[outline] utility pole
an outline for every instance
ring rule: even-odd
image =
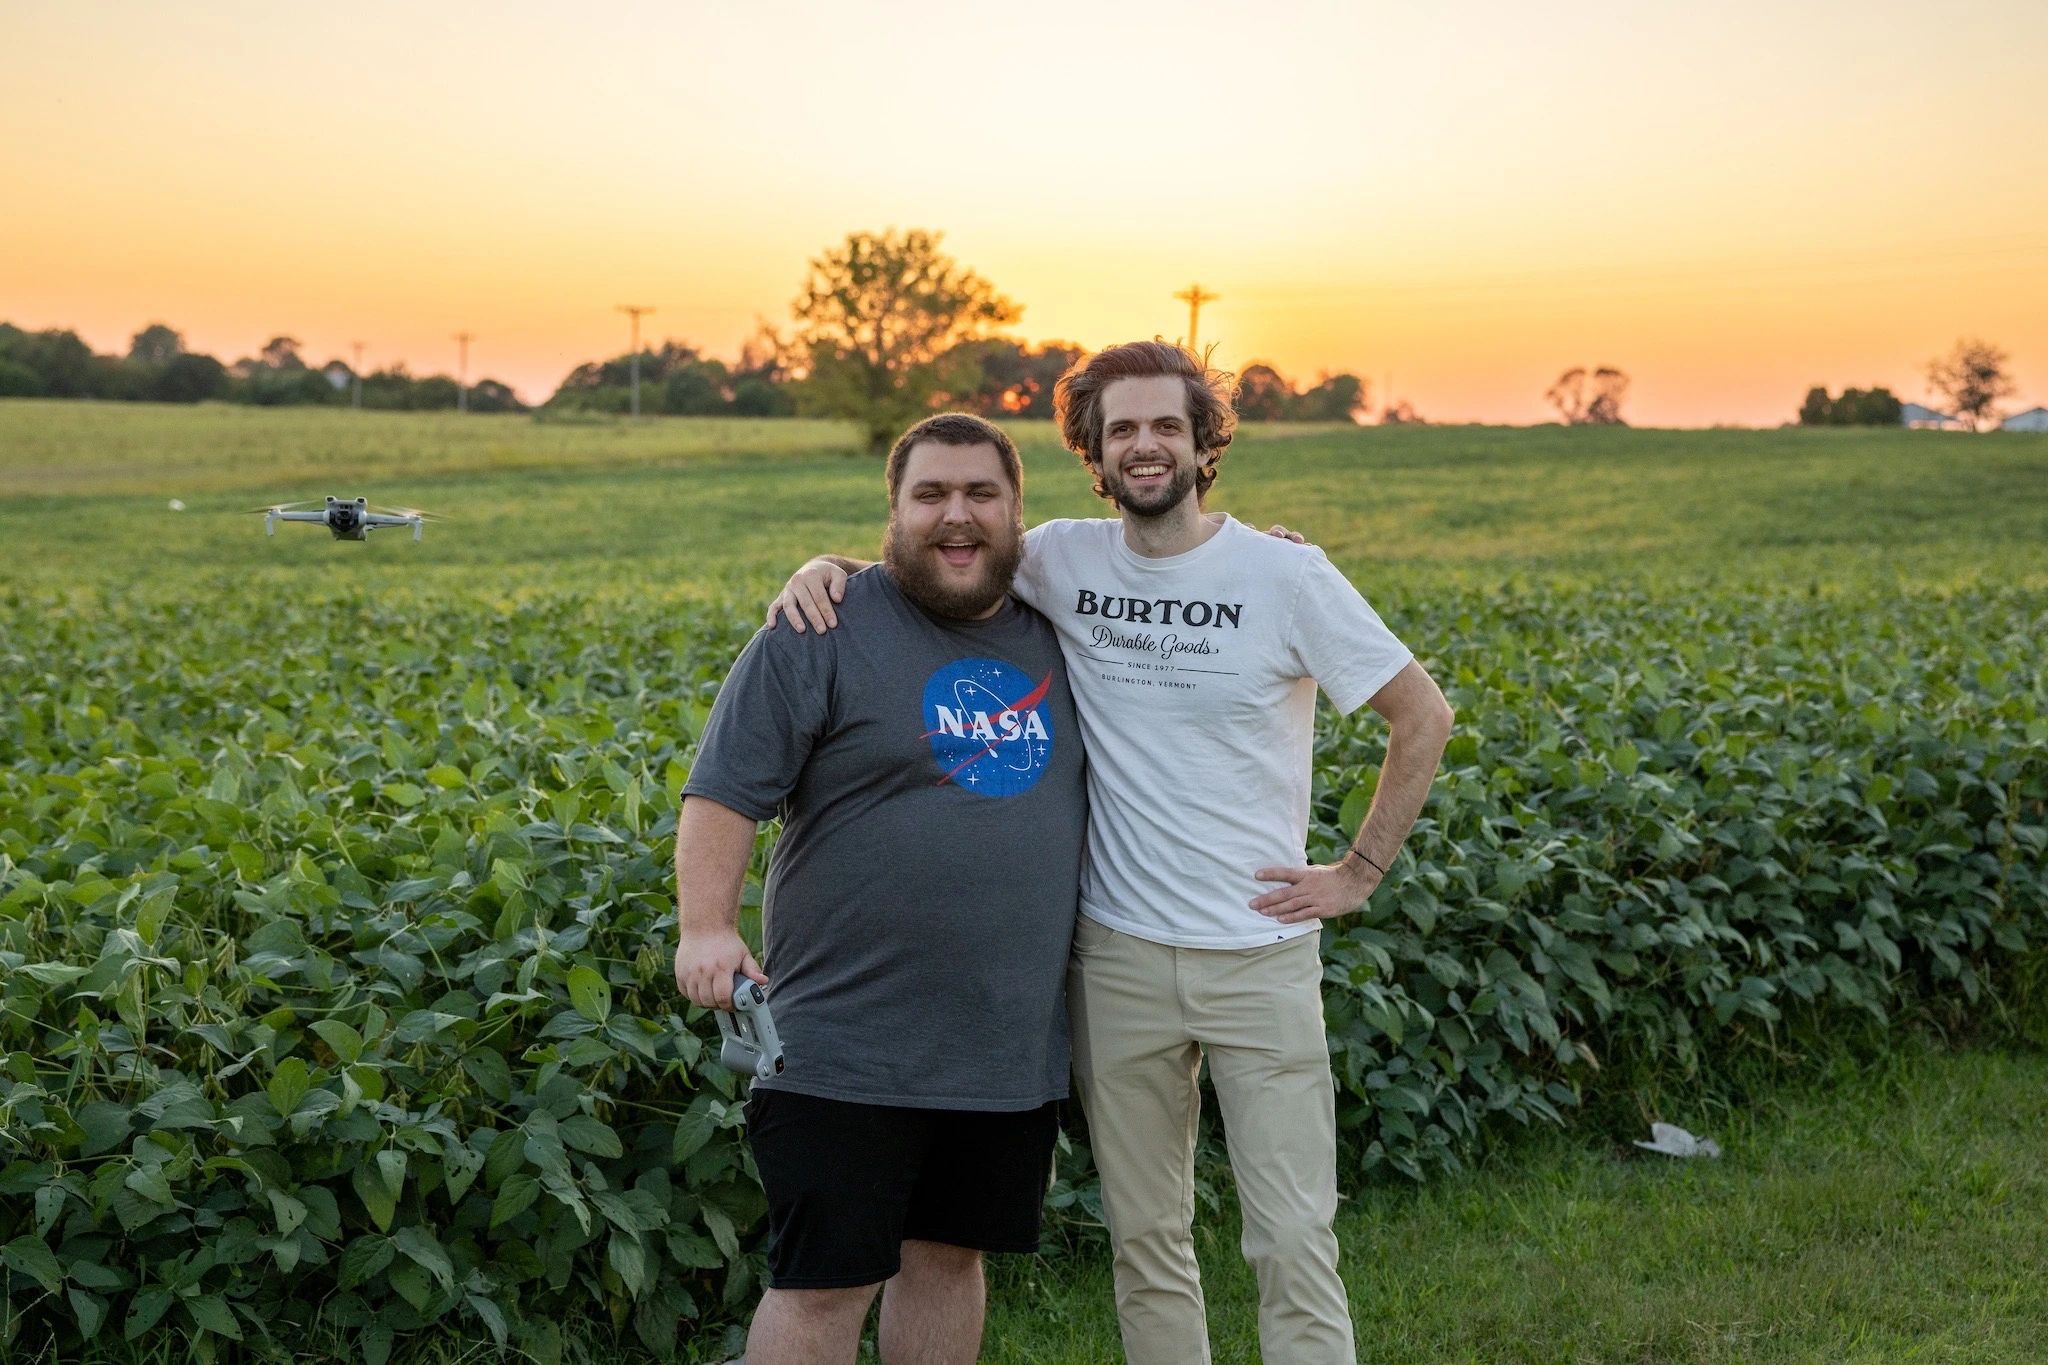
[[[354,358],[352,369],[353,390],[352,395],[352,409],[361,410],[362,387],[361,374],[364,343],[359,340],[351,343]]]
[[[1198,344],[1198,328],[1199,310],[1203,303],[1216,301],[1219,296],[1207,292],[1198,284],[1192,284],[1187,290],[1174,294],[1175,299],[1187,302],[1190,308],[1190,323],[1188,331],[1188,349],[1200,355]]]
[[[454,335],[459,344],[458,412],[467,413],[467,355],[468,345],[474,335],[465,331]]]
[[[617,309],[631,316],[631,415],[637,419],[640,415],[640,317],[644,314],[650,314],[655,310],[652,306],[618,305]]]

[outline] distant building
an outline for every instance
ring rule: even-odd
[[[1958,418],[1926,407],[1916,403],[1907,402],[1902,405],[1901,424],[1909,428],[1920,429],[1955,430],[1962,429],[1964,425]]]
[[[2000,426],[1998,430],[2020,432],[2048,432],[2048,407],[2038,406],[2008,418]]]

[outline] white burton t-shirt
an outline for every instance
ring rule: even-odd
[[[1056,626],[1087,750],[1090,808],[1081,913],[1117,930],[1168,945],[1210,948],[1251,947],[1316,932],[1317,924],[1281,925],[1249,908],[1249,901],[1280,885],[1255,880],[1257,869],[1305,864],[1316,687],[1346,714],[1366,701],[1409,662],[1412,655],[1320,550],[1259,533],[1228,517],[1208,542],[1179,556],[1149,560],[1127,547],[1120,520],[1054,520],[1029,531],[1014,591]]]

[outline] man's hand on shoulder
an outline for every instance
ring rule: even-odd
[[[768,985],[768,978],[736,930],[720,928],[682,933],[675,957],[675,978],[679,991],[696,1005],[727,1010],[733,1009],[734,976],[739,973],[764,986]]]
[[[1304,535],[1288,528],[1281,524],[1276,523],[1268,530],[1267,534],[1274,537],[1288,540],[1296,544],[1304,545],[1308,544]]]
[[[846,601],[846,579],[874,566],[872,559],[847,559],[842,555],[820,555],[789,576],[769,605],[766,626],[772,630],[777,616],[781,616],[800,635],[806,621],[820,634],[840,624],[840,614],[831,609],[831,604]]]
[[[786,619],[797,634],[805,633],[807,619],[812,628],[822,633],[837,626],[838,620],[832,604],[842,602],[849,573],[844,561],[834,556],[820,556],[807,562],[794,573],[771,603],[765,618],[765,627],[774,629],[779,614]]]
[[[1282,924],[1294,924],[1313,919],[1333,918],[1355,911],[1365,904],[1382,879],[1378,870],[1360,860],[1346,860],[1337,864],[1292,868],[1270,867],[1261,869],[1254,875],[1261,881],[1284,884],[1250,902],[1251,908]]]

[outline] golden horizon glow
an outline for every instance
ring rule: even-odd
[[[474,332],[469,369],[542,400],[575,364],[627,350],[626,302],[654,305],[642,329],[731,359],[760,317],[782,328],[809,259],[853,230],[923,226],[1026,310],[1011,335],[1092,346],[1187,328],[1178,293],[1196,279],[1220,297],[1203,308],[1201,334],[1226,367],[1266,360],[1298,383],[1347,369],[1434,420],[1545,421],[1544,389],[1568,365],[1618,364],[1635,379],[1624,413],[1637,425],[1771,424],[1791,418],[1808,384],[1875,386],[1924,402],[1926,361],[1975,335],[2011,353],[2022,407],[2048,402],[2048,101],[2034,67],[2048,44],[2048,7],[2011,0],[1938,13],[1900,4],[1543,7],[1151,3],[1009,11],[957,2],[830,9],[794,0],[583,10],[537,5],[404,7],[382,1],[314,15],[243,3],[172,9],[103,3],[15,10],[0,67],[0,321],[73,329],[104,352],[155,320],[229,362],[286,332],[318,363],[365,342],[365,364],[453,373],[457,331]]]

